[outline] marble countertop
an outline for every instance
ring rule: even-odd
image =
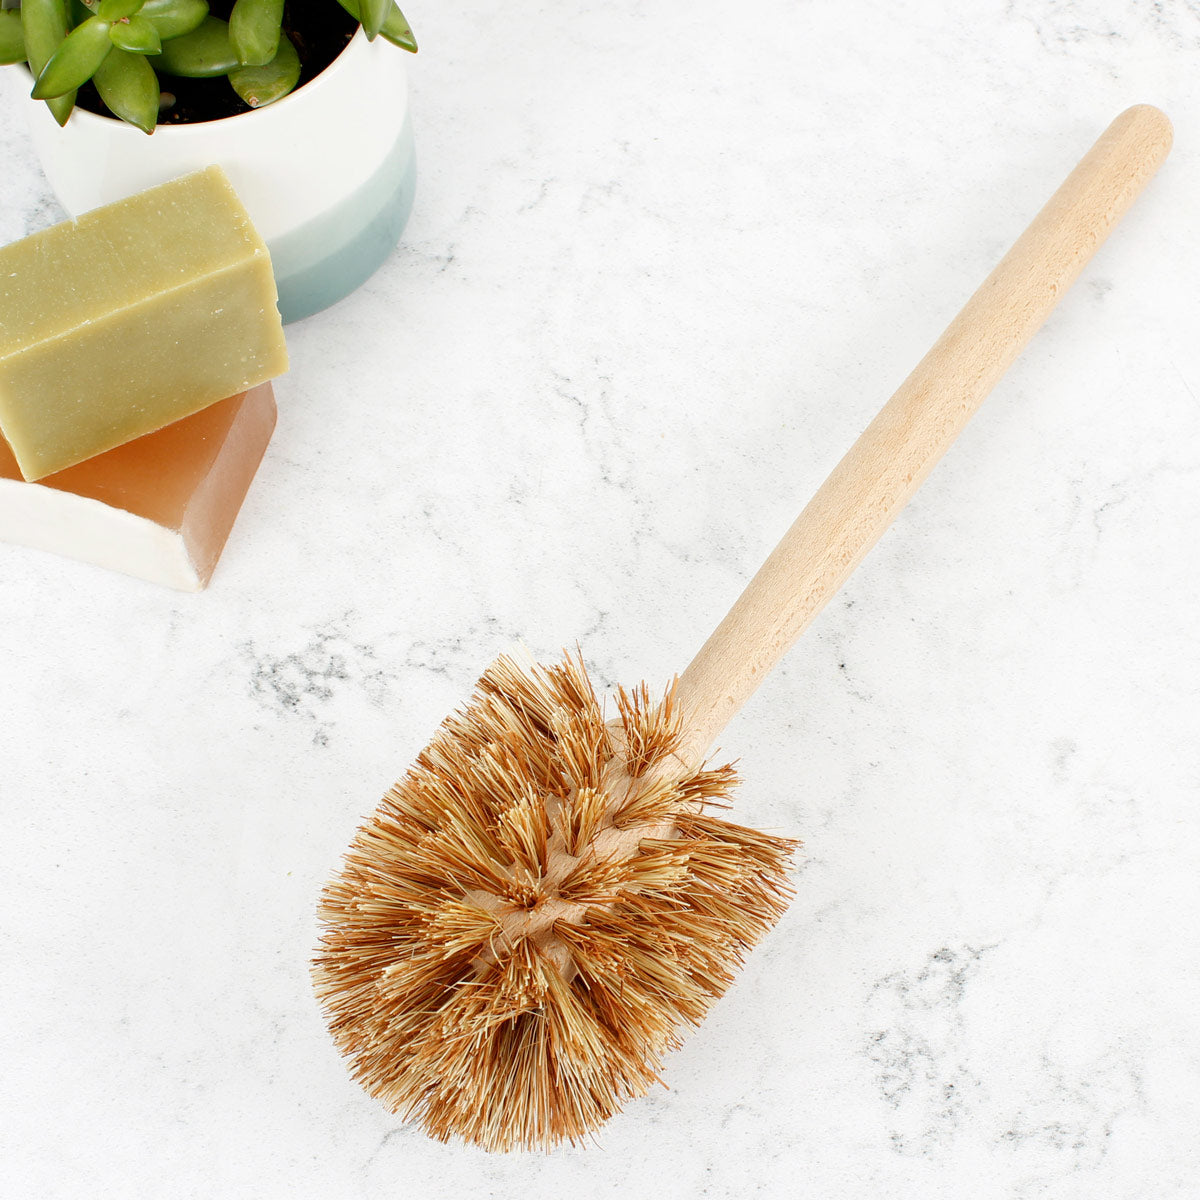
[[[406,4],[423,46],[412,81],[421,179],[404,245],[356,296],[292,328],[277,432],[209,591],[185,596],[24,549],[0,547],[0,846],[0,1194],[15,1198],[303,1197],[307,1200],[691,1197],[1190,1198],[1200,1193],[1200,537],[1200,9],[1120,0],[878,4],[860,0],[538,4]],[[503,1157],[433,1142],[390,1116],[349,1081],[308,985],[317,896],[358,824],[496,653],[518,639],[543,656],[578,641],[601,682],[665,681],[686,662],[823,476],[1109,119],[1139,100],[1160,104],[1176,121],[1176,150],[1146,194],[895,526],[722,739],[744,773],[738,818],[806,839],[795,904],[703,1027],[668,1063],[668,1087],[631,1106],[586,1149]],[[60,218],[14,116],[0,115],[0,241]]]

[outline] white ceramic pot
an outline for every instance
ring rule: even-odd
[[[77,108],[62,129],[43,103],[27,100],[31,135],[46,176],[63,206],[72,216],[216,162],[226,171],[271,252],[284,320],[293,321],[327,307],[362,283],[392,251],[409,216],[415,188],[415,163],[404,51],[379,38],[370,43],[360,28],[340,56],[316,78],[280,101],[255,111],[204,123],[158,126],[150,136],[123,122]]]

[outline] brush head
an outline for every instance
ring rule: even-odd
[[[578,655],[554,666],[526,668],[502,657],[484,675],[469,706],[449,718],[406,776],[387,793],[374,816],[361,828],[319,907],[324,930],[314,969],[316,991],[358,1081],[375,1097],[443,1141],[457,1136],[490,1150],[544,1148],[581,1139],[657,1080],[662,1057],[727,989],[745,953],[774,923],[790,898],[786,861],[798,843],[728,823],[713,814],[737,783],[732,766],[690,767],[679,757],[684,731],[672,688],[656,703],[644,687],[616,694],[617,719],[609,723]]]

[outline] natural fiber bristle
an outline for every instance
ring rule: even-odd
[[[450,718],[356,837],[342,869],[323,894],[320,915],[325,927],[313,974],[336,1041],[365,1089],[439,1139],[459,1137],[488,1149],[543,1148],[583,1138],[657,1080],[662,1057],[728,987],[745,953],[779,917],[789,897],[786,863],[797,843],[731,824],[714,815],[737,782],[732,766],[690,771],[675,756],[683,734],[672,688],[660,702],[644,686],[617,694],[618,719],[609,726],[579,656],[528,670],[503,657],[483,675],[470,705]]]

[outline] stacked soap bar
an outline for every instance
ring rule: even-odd
[[[270,388],[255,390],[288,367],[269,255],[223,172],[216,166],[138,194],[0,249],[0,430],[11,453],[0,454],[0,537],[63,551],[148,577],[174,576],[182,546],[191,564],[175,586],[203,586],[229,530],[214,534],[226,518],[231,525],[275,421]],[[144,555],[116,554],[114,538],[98,534],[84,547],[74,533],[95,526],[94,504],[108,505],[113,528],[127,528],[130,514],[167,532],[161,563],[147,565]],[[217,501],[211,492],[224,486],[229,494]]]
[[[9,447],[0,441],[0,539],[62,554],[182,590],[200,590],[208,582],[274,429],[276,410],[270,382],[225,400],[157,431],[32,483],[23,480]]]

